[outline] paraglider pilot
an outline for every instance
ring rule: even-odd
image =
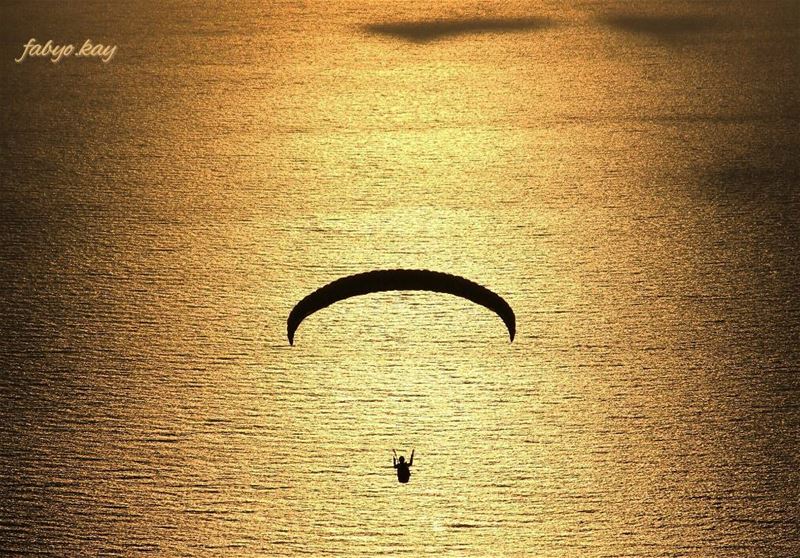
[[[414,452],[413,448],[409,460],[406,464],[404,456],[397,457],[396,451],[393,448],[393,465],[397,472],[398,482],[406,484],[410,478],[410,468],[413,464]]]

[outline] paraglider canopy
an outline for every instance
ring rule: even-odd
[[[295,332],[304,319],[319,310],[346,298],[378,292],[398,290],[413,290],[445,293],[461,297],[483,306],[496,313],[507,327],[511,341],[513,342],[516,328],[515,315],[509,304],[501,297],[487,288],[465,278],[449,274],[426,270],[378,270],[349,276],[338,279],[314,291],[297,303],[290,313],[287,322],[287,331],[289,342],[293,345]]]

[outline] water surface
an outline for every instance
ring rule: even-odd
[[[3,6],[0,178],[0,332],[0,550],[3,554],[94,555],[381,556],[798,556],[800,441],[798,281],[800,16],[796,2],[689,3],[591,2],[568,8],[548,3],[265,3],[140,3],[135,7],[86,2],[18,3]],[[502,322],[485,310],[455,298],[425,293],[388,293],[344,301],[304,321],[291,348],[286,340],[285,319],[296,300],[339,276],[380,268],[428,268],[466,276],[504,295],[517,312],[518,338],[510,345]],[[103,41],[120,46],[111,63],[75,59],[14,61],[29,38],[66,42]],[[398,485],[391,467],[391,448],[407,453],[417,449],[411,483]]]

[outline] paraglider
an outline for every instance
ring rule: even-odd
[[[483,306],[497,314],[503,321],[513,342],[516,330],[515,314],[509,304],[501,297],[487,288],[465,278],[445,273],[426,270],[412,270],[397,269],[372,271],[340,278],[314,291],[297,303],[290,313],[287,322],[288,341],[293,345],[295,332],[305,318],[319,310],[350,297],[385,291],[404,290],[429,291],[449,294],[461,297]]]
[[[409,482],[411,473],[409,468],[413,465],[414,453],[414,448],[412,450],[409,461],[405,463],[405,459],[402,455],[398,457],[396,452],[393,448],[393,466],[396,470],[399,483],[405,484]]]

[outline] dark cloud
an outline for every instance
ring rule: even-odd
[[[676,41],[682,38],[707,31],[716,26],[718,22],[715,18],[703,15],[644,15],[618,14],[606,16],[600,19],[605,24],[617,29],[629,32],[649,35],[665,41]]]
[[[424,20],[397,22],[388,22],[366,25],[365,29],[372,33],[391,36],[413,42],[428,42],[458,35],[466,34],[531,31],[546,28],[554,24],[547,18],[520,17],[518,18],[475,18]]]

